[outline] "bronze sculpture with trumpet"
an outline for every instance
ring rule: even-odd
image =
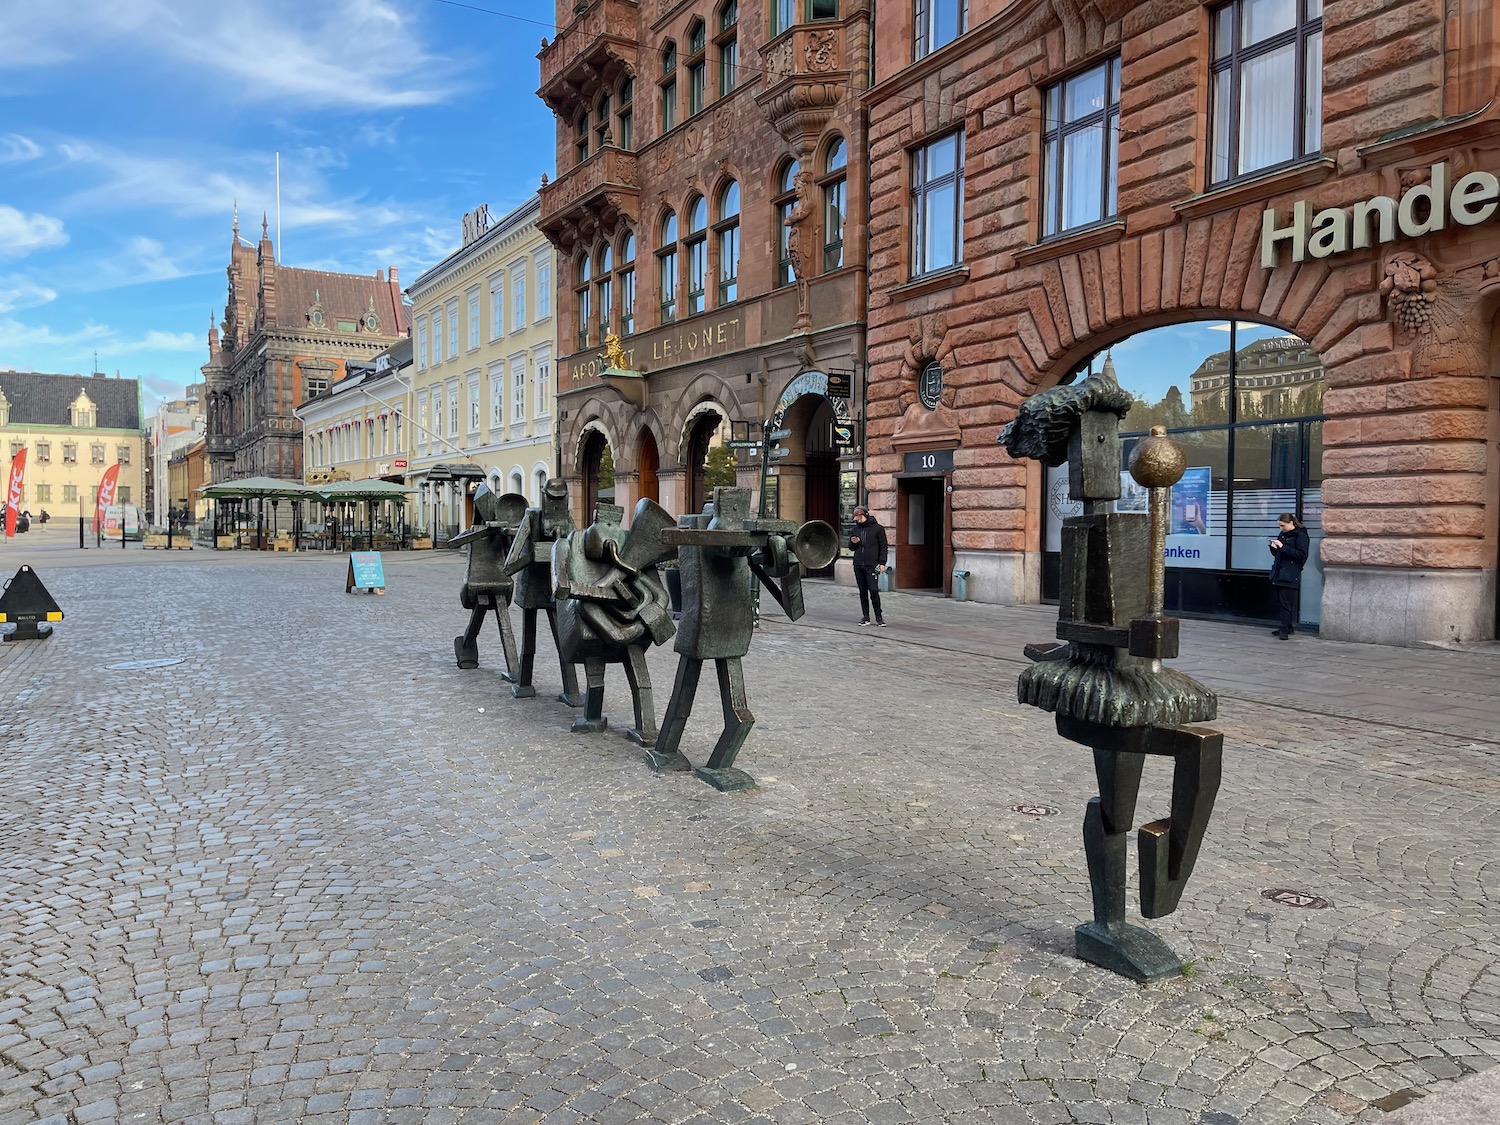
[[[749,518],[750,490],[719,486],[702,514],[679,517],[677,527],[660,531],[662,544],[677,548],[682,587],[682,611],[673,648],[679,653],[679,666],[659,737],[645,755],[654,770],[688,770],[694,768],[679,749],[705,660],[715,662],[724,717],[723,729],[706,764],[692,772],[722,792],[754,787],[754,779],[733,765],[754,723],[744,684],[742,662],[752,639],[756,596],[751,578],[753,573],[793,621],[803,616],[802,572],[828,566],[838,554],[837,534],[829,524],[816,520],[799,525],[787,520]]]
[[[448,542],[450,547],[470,546],[465,579],[460,591],[460,604],[471,613],[465,633],[454,639],[455,658],[460,669],[478,668],[478,635],[488,612],[494,611],[500,633],[507,678],[513,678],[518,666],[518,653],[509,613],[514,590],[514,578],[504,570],[504,563],[519,525],[527,516],[527,499],[518,493],[497,494],[481,483],[474,494],[475,524]]]

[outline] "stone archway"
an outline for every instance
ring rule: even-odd
[[[706,471],[709,451],[713,443],[713,439],[725,422],[724,416],[715,408],[702,410],[691,416],[684,437],[683,446],[687,493],[685,511],[694,513],[702,511],[711,496],[706,480]]]
[[[581,436],[578,461],[581,483],[582,512],[580,516],[581,522],[585,524],[592,520],[594,510],[599,503],[613,503],[615,494],[614,463],[609,441],[602,429],[589,425]]]
[[[648,428],[643,428],[639,440],[639,448],[636,463],[638,478],[638,496],[660,503],[660,453],[654,433]]]

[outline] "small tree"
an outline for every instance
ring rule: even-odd
[[[734,487],[737,481],[736,468],[736,459],[734,451],[722,445],[710,447],[707,453],[705,462],[704,479],[707,487]]]

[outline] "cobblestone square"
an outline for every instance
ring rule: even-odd
[[[1096,783],[1085,751],[1056,737],[1049,717],[1013,702],[1023,643],[1049,637],[1055,612],[890,595],[887,630],[859,630],[853,591],[809,583],[803,623],[768,614],[745,666],[756,726],[739,761],[760,788],[722,795],[686,774],[655,776],[623,734],[631,713],[622,673],[610,668],[606,734],[571,734],[549,640],[537,659],[538,698],[515,701],[498,676],[499,637],[483,633],[479,670],[454,667],[462,560],[448,553],[388,556],[385,597],[344,594],[345,557],[65,552],[31,546],[27,556],[67,615],[51,640],[0,645],[0,1122],[953,1122],[1244,1125],[1369,1122],[1500,1059],[1500,941],[1497,937],[1500,718],[1494,654],[1347,646],[1299,636],[1294,659],[1264,628],[1185,622],[1182,666],[1220,691],[1226,770],[1217,810],[1181,910],[1151,926],[1193,962],[1190,975],[1144,989],[1072,957],[1073,926],[1090,912],[1079,825]],[[711,681],[703,689],[682,749],[701,765],[719,727]],[[1150,762],[1138,823],[1164,814],[1171,774]],[[659,714],[676,670],[670,646],[650,658]],[[6,578],[23,554],[0,553]]]

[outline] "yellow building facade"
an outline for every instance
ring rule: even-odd
[[[420,276],[408,290],[413,331],[411,462],[405,483],[417,486],[415,524],[444,538],[468,522],[468,499],[477,471],[498,491],[521,493],[537,504],[554,463],[556,406],[555,371],[554,262],[552,248],[536,227],[540,202],[535,196],[500,220],[492,222],[485,207],[464,216],[462,247]],[[449,469],[462,466],[456,480]]]
[[[0,452],[4,453],[3,485],[9,485],[9,471],[17,451],[27,449],[25,481],[20,507],[36,516],[45,508],[53,518],[92,517],[101,478],[110,465],[120,464],[117,503],[140,506],[145,500],[145,451],[139,381],[131,379],[8,371],[0,371]]]

